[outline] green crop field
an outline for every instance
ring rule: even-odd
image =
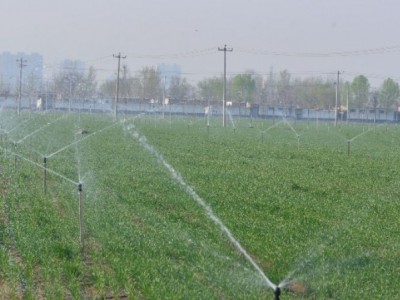
[[[274,291],[268,281],[282,289],[281,299],[395,299],[399,297],[400,249],[400,129],[396,124],[340,123],[336,128],[333,123],[312,121],[231,119],[224,128],[220,119],[189,116],[161,116],[151,114],[119,117],[117,123],[108,115],[70,113],[20,114],[1,112],[0,117],[0,177],[2,188],[0,203],[0,299],[274,299]]]

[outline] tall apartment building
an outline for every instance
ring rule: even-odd
[[[157,65],[157,69],[160,73],[160,75],[163,81],[165,80],[165,86],[167,89],[170,85],[171,79],[173,77],[180,77],[181,75],[181,66],[176,64],[167,64],[163,63]]]

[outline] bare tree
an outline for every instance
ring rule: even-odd
[[[189,98],[191,87],[190,85],[185,78],[181,78],[180,76],[173,76],[170,81],[170,85],[168,89],[168,96],[172,98],[175,98],[183,100]]]

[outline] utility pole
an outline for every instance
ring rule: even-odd
[[[19,66],[20,70],[19,79],[19,92],[18,101],[17,110],[17,114],[20,115],[21,106],[22,92],[22,71],[23,67],[25,67],[28,65],[24,64],[26,61],[27,60],[23,60],[22,57],[21,57],[17,62]]]
[[[162,119],[164,119],[165,115],[165,106],[166,90],[166,76],[164,76],[164,81],[163,92],[162,107]]]
[[[218,51],[224,51],[224,74],[223,91],[223,112],[222,110],[223,118],[223,127],[225,127],[226,121],[225,113],[226,97],[226,52],[231,52],[234,50],[231,48],[227,48],[226,44],[225,46],[224,44],[224,48],[218,48]]]
[[[122,81],[123,92],[122,97],[125,98],[125,118],[128,111],[128,99],[129,95],[127,87],[127,66],[125,65],[123,65],[123,83]]]
[[[117,109],[119,94],[119,84],[120,66],[120,62],[121,58],[125,59],[127,57],[125,56],[121,56],[121,53],[117,54],[119,55],[113,55],[114,58],[118,58],[118,67],[117,76],[116,93],[114,107],[114,121],[117,121]]]
[[[348,124],[349,119],[350,115],[349,100],[349,85],[347,85],[347,110],[346,123]]]
[[[337,121],[338,123],[337,117],[338,109],[337,111],[338,107],[338,101],[339,85],[339,77],[341,72],[339,71],[337,71],[337,76],[336,89],[335,106],[335,128],[337,125]]]

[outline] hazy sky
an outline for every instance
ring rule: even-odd
[[[234,50],[227,55],[227,72],[231,74],[252,70],[267,75],[272,68],[276,72],[286,69],[294,76],[322,76],[326,78],[328,74],[343,71],[343,80],[350,80],[358,74],[366,75],[375,86],[388,76],[400,82],[400,42],[398,36],[400,25],[400,1],[394,0],[172,0],[0,0],[0,51],[42,53],[46,65],[51,68],[64,59],[77,59],[85,62],[88,68],[91,64],[98,69],[99,77],[111,76],[117,67],[117,60],[111,56],[120,52],[128,57],[121,62],[127,65],[132,74],[143,66],[161,63],[176,63],[181,65],[184,76],[193,84],[200,78],[218,76],[223,72],[223,53],[216,50],[226,44]]]

